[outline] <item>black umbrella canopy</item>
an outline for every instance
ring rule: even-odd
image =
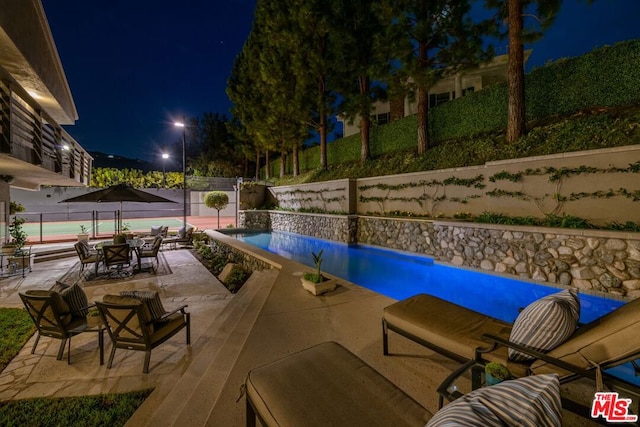
[[[122,212],[122,202],[129,202],[156,203],[178,203],[166,198],[139,190],[124,184],[119,184],[113,186],[88,193],[60,201],[59,203],[68,203],[95,202],[97,203],[120,202],[120,212]],[[122,214],[118,223],[118,231],[122,230]]]
[[[63,200],[58,203],[91,202],[133,202],[156,203],[178,203],[174,201],[160,196],[145,192],[123,184],[119,184],[107,188],[98,190],[82,195]]]

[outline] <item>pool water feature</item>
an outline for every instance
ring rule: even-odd
[[[286,232],[275,231],[269,232],[231,234],[236,238],[252,245],[314,268],[312,253],[323,251],[322,271],[329,273],[394,299],[401,300],[419,293],[426,293],[508,322],[513,322],[521,309],[537,299],[561,290],[557,288],[494,274],[488,274],[469,269],[453,267],[435,262],[429,257],[361,245],[350,245]],[[623,305],[625,301],[580,293],[581,312],[580,323],[587,323]],[[635,376],[631,363],[613,369],[609,372],[640,385],[640,381]]]

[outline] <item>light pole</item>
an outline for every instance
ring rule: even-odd
[[[183,122],[175,122],[174,126],[183,128],[182,149],[182,155],[183,177],[183,225],[186,231],[187,225],[187,191],[186,168],[186,123],[183,116]]]
[[[162,161],[163,167],[163,188],[166,188],[166,169],[165,167],[166,161],[169,157],[169,154],[167,153],[162,153],[162,155],[163,163]]]

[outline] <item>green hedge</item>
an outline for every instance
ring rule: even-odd
[[[525,77],[525,89],[527,120],[534,120],[556,115],[564,115],[591,108],[629,105],[640,103],[640,86],[638,79],[640,64],[640,40],[633,40],[597,49],[580,57],[563,59],[534,70]],[[499,84],[430,109],[430,132],[431,144],[457,138],[470,137],[507,128],[507,84]],[[416,148],[416,115],[381,126],[372,126],[370,142],[371,156],[376,157],[388,153]],[[356,134],[330,143],[327,150],[329,164],[360,161],[360,135]],[[319,164],[319,145],[300,151],[300,171],[315,169]],[[272,177],[279,173],[279,160],[273,160],[271,165]],[[287,162],[287,173],[291,175],[292,167],[290,157]],[[490,152],[492,147],[483,147]],[[458,157],[467,153],[456,153]]]

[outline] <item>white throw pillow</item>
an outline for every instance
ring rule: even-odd
[[[551,427],[561,426],[562,412],[558,376],[553,374],[523,377],[519,379],[506,381],[499,384],[475,390],[457,399],[437,412],[431,420],[427,423],[425,427],[500,427],[504,426]]]
[[[547,352],[561,344],[575,332],[580,316],[580,303],[576,289],[567,289],[555,294],[549,295],[533,302],[522,311],[515,320],[509,339],[511,342],[531,347],[539,352]],[[536,358],[513,349],[509,349],[509,358],[514,361],[525,362]]]

